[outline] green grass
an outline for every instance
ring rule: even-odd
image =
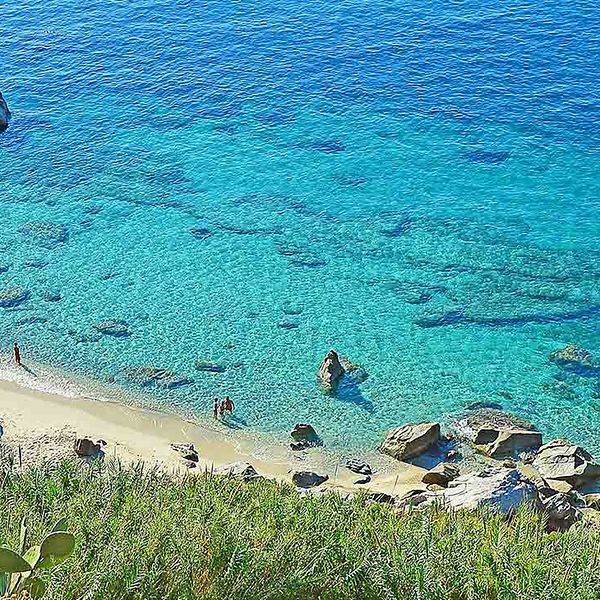
[[[579,528],[563,534],[545,534],[542,518],[524,509],[510,522],[485,513],[449,514],[435,509],[398,517],[386,505],[366,505],[361,498],[346,502],[335,495],[301,499],[292,488],[267,482],[245,483],[208,475],[176,483],[166,477],[143,469],[125,470],[114,464],[83,469],[67,462],[57,469],[40,468],[23,475],[8,475],[0,490],[0,543],[17,546],[20,518],[26,514],[32,531],[31,542],[36,541],[61,516],[66,517],[78,543],[73,555],[49,574],[48,599],[142,599],[180,600],[192,598],[231,599],[327,599],[331,598],[443,600],[454,599],[583,600],[600,598],[600,532]]]

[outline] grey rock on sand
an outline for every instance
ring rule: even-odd
[[[216,474],[229,476],[238,479],[240,479],[246,482],[262,478],[251,464],[247,462],[237,462],[225,466],[216,471]]]
[[[474,473],[461,476],[450,482],[447,489],[439,491],[426,493],[424,501],[419,504],[419,508],[439,501],[445,508],[456,509],[466,509],[473,510],[485,507],[495,512],[510,513],[524,503],[533,503],[537,502],[536,488],[534,484],[522,476],[517,469],[488,468],[478,473]]]
[[[398,460],[405,460],[419,456],[425,452],[440,441],[441,433],[439,423],[418,423],[416,424],[409,424],[393,429],[388,432],[384,441],[379,449],[383,453],[388,455]]]
[[[318,474],[314,472],[308,471],[294,471],[292,474],[292,481],[297,487],[304,488],[310,488],[318,486],[327,481],[330,478],[326,475]]]
[[[345,371],[340,361],[339,356],[335,350],[331,349],[322,361],[318,371],[318,379],[322,388],[329,393],[334,393],[338,385],[345,373]]]
[[[199,458],[197,451],[192,443],[171,443],[170,446],[172,450],[176,452],[181,456],[184,461],[198,462]]]
[[[0,133],[6,131],[9,125],[11,114],[5,99],[0,92]]]

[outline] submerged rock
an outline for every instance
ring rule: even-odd
[[[17,288],[6,288],[0,291],[0,307],[5,308],[10,308],[15,307],[29,300],[31,295],[29,291],[22,288],[15,287]]]
[[[43,300],[47,302],[57,302],[63,299],[60,291],[58,290],[48,290],[43,293]]]
[[[151,367],[132,367],[124,369],[124,375],[130,382],[135,383],[144,387],[150,387],[154,386],[166,389],[173,389],[193,383],[193,380],[177,375],[169,370]]]
[[[533,461],[532,465],[544,479],[558,480],[565,481],[575,487],[582,485],[590,481],[600,478],[600,466],[595,463],[591,455],[581,447],[562,439],[556,439],[540,448]]]
[[[194,365],[196,370],[204,372],[215,373],[223,373],[227,370],[225,366],[207,361],[201,360],[196,360]]]
[[[213,233],[210,229],[202,227],[193,227],[190,232],[196,239],[203,240],[207,239],[213,235]]]
[[[104,320],[93,325],[94,329],[105,335],[116,337],[129,337],[131,334],[128,323],[120,320]]]
[[[388,432],[384,441],[379,449],[381,452],[401,461],[416,457],[424,453],[440,441],[441,433],[439,423],[418,423],[416,424],[409,424],[393,429]]]
[[[61,245],[67,242],[69,237],[69,230],[65,225],[42,221],[33,221],[26,224],[20,228],[20,233],[42,247],[51,248]]]
[[[336,351],[332,349],[328,353],[320,365],[318,373],[318,379],[322,387],[326,392],[331,393],[335,392],[339,383],[344,375],[345,371],[341,363],[338,355]]]
[[[295,322],[288,320],[281,320],[277,325],[280,329],[290,330],[299,328],[299,324]]]
[[[9,125],[11,114],[5,99],[0,92],[0,133],[6,131]]]
[[[342,366],[346,374],[356,383],[360,384],[367,380],[369,376],[369,374],[360,364],[352,362],[351,360],[346,357],[341,356],[339,359]]]
[[[550,353],[549,360],[564,369],[580,375],[595,376],[600,376],[600,363],[587,351],[573,344],[569,344],[563,348]]]

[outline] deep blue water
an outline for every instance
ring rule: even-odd
[[[448,419],[474,402],[494,402],[531,419],[549,436],[564,435],[600,451],[600,378],[565,371],[547,359],[550,352],[572,342],[600,356],[600,6],[591,2],[334,2],[85,2],[27,1],[0,7],[0,89],[14,113],[9,130],[0,136],[0,291],[21,288],[23,301],[0,309],[0,345],[6,351],[16,338],[29,356],[76,373],[114,382],[115,391],[140,389],[127,375],[131,367],[161,367],[194,382],[172,390],[148,389],[148,401],[208,416],[213,395],[229,393],[237,402],[241,422],[249,428],[281,433],[297,421],[310,420],[331,446],[374,445],[385,428],[415,419]],[[371,376],[361,386],[344,385],[337,397],[322,396],[315,383],[317,364],[331,346],[363,365]],[[129,336],[100,334],[93,325],[107,319],[127,322]],[[195,369],[196,360],[219,363],[226,371],[217,375]]]

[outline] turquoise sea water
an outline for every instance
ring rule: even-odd
[[[26,356],[78,373],[114,382],[115,391],[140,389],[124,375],[129,367],[161,367],[194,381],[171,390],[147,389],[148,402],[209,416],[214,395],[229,394],[237,403],[240,426],[279,434],[298,421],[312,422],[330,447],[373,446],[386,428],[412,420],[448,418],[475,402],[495,403],[533,420],[548,437],[562,434],[600,451],[600,378],[564,372],[548,360],[548,353],[571,342],[600,355],[600,7],[594,2],[424,2],[292,1],[224,2],[110,1],[85,3],[27,0],[0,8],[0,89],[14,113],[9,130],[0,136],[0,289],[21,288],[24,301],[0,310],[0,348],[6,351],[18,339]],[[314,379],[319,362],[330,347],[362,364],[371,376],[360,386],[345,384],[335,398],[321,395]],[[101,335],[93,326],[107,318],[127,322],[130,336]],[[195,370],[195,360],[219,363],[227,370],[219,374]]]

